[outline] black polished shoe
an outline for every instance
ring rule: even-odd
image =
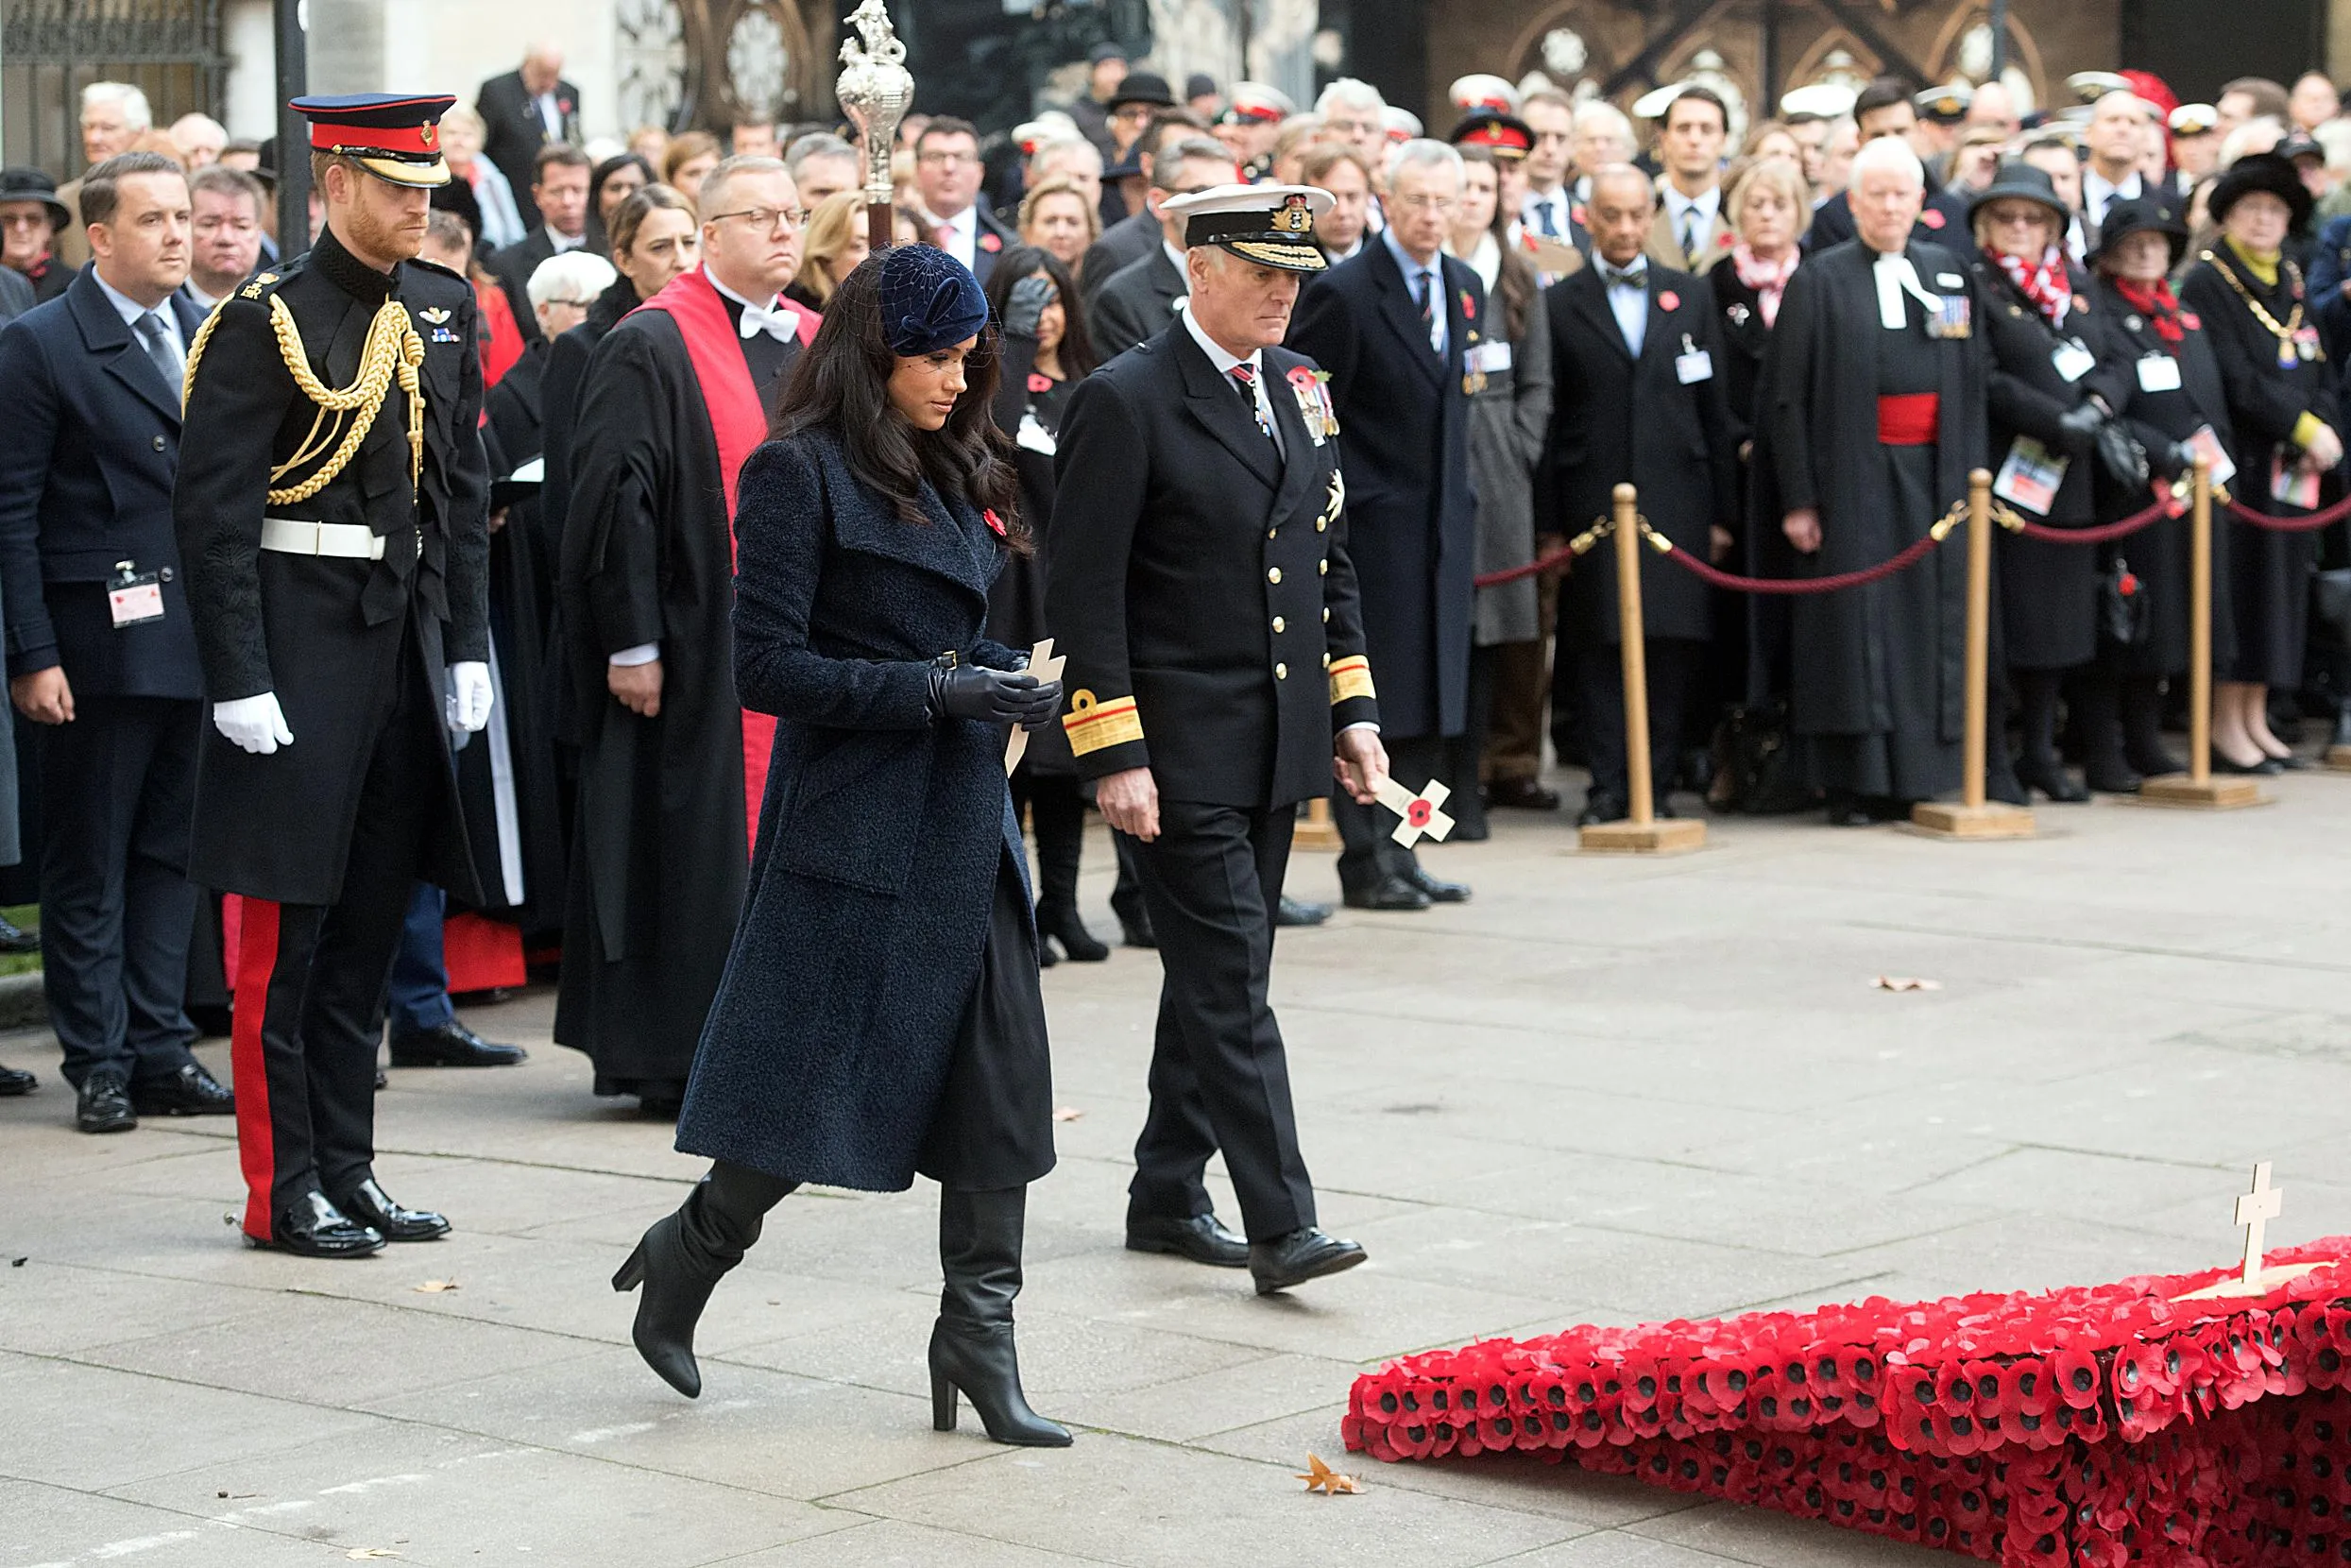
[[[389,1083],[388,1075],[385,1069],[380,1066],[375,1070],[373,1082],[373,1088],[378,1091],[385,1090]]]
[[[172,1074],[134,1081],[130,1092],[134,1108],[139,1116],[180,1116],[233,1114],[235,1106],[233,1091],[218,1082],[199,1063],[188,1062]]]
[[[2211,771],[2215,773],[2242,775],[2274,776],[2286,771],[2280,763],[2265,755],[2257,763],[2240,764],[2216,747],[2211,752],[2210,761]]]
[[[2003,759],[1988,762],[1986,770],[1985,793],[1988,800],[2019,807],[2030,806],[2030,796],[2012,765]]]
[[[25,931],[4,917],[0,917],[0,953],[18,954],[37,952],[41,950],[41,939],[38,931]]]
[[[1576,827],[1581,827],[1623,820],[1629,815],[1629,808],[1625,800],[1606,791],[1593,790],[1588,793],[1585,802],[1576,818]]]
[[[84,1133],[109,1133],[134,1130],[138,1124],[136,1111],[131,1099],[126,1078],[118,1069],[103,1068],[93,1071],[82,1083],[77,1097],[76,1125]]]
[[[1464,903],[1472,897],[1472,891],[1467,885],[1438,878],[1420,866],[1415,865],[1405,876],[1405,880],[1434,903]]]
[[[32,1093],[38,1086],[38,1079],[33,1073],[0,1065],[0,1098],[21,1097]]]
[[[1118,916],[1123,946],[1149,950],[1158,946],[1147,913],[1138,913],[1132,916],[1124,914]]]
[[[1058,944],[1064,956],[1076,963],[1099,963],[1107,961],[1111,949],[1089,931],[1075,907],[1057,908],[1040,903],[1036,911],[1035,919],[1041,952],[1048,939]]]
[[[387,1242],[414,1242],[434,1240],[450,1233],[451,1225],[444,1216],[429,1211],[409,1210],[398,1205],[372,1177],[332,1201],[349,1219],[380,1232]]]
[[[2269,758],[2283,772],[2306,771],[2310,765],[2308,760],[2294,753],[2290,752],[2282,756],[2274,756]]]
[[[1305,928],[1318,927],[1328,921],[1334,912],[1331,905],[1300,900],[1284,894],[1278,901],[1274,924],[1278,928]]]
[[[1130,1218],[1126,1225],[1126,1250],[1149,1253],[1171,1253],[1197,1263],[1217,1267],[1238,1268],[1248,1265],[1250,1254],[1248,1243],[1222,1225],[1212,1212],[1181,1219],[1163,1218]]]
[[[2035,758],[2030,756],[2017,759],[2016,774],[2019,781],[2026,787],[2038,790],[2053,803],[2065,804],[2087,803],[2091,797],[2090,792],[2072,777],[2060,761],[2053,758]]]
[[[1343,895],[1346,907],[1385,912],[1420,912],[1430,908],[1431,900],[1427,895],[1400,877],[1385,877],[1367,887],[1346,889]]]
[[[265,1239],[247,1235],[248,1244],[257,1248],[285,1252],[299,1256],[323,1259],[361,1258],[381,1251],[386,1244],[383,1234],[347,1216],[320,1192],[313,1191],[297,1203],[274,1216],[272,1237]]]
[[[1862,797],[1850,791],[1833,790],[1828,793],[1825,803],[1827,824],[1833,827],[1851,827],[1872,826],[1879,820],[1865,805]]]
[[[1341,1271],[1365,1261],[1367,1255],[1360,1244],[1330,1236],[1313,1227],[1300,1229],[1269,1242],[1251,1242],[1248,1262],[1259,1296],[1281,1291],[1314,1279]]]
[[[1511,809],[1548,812],[1557,810],[1562,802],[1559,794],[1531,778],[1498,779],[1487,788],[1487,804],[1490,809]]]
[[[514,1065],[526,1060],[527,1053],[520,1047],[485,1041],[458,1020],[453,1019],[433,1029],[393,1035],[390,1042],[390,1065],[401,1067],[464,1067]]]

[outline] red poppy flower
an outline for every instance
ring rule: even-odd
[[[1007,537],[1007,526],[994,509],[986,509],[982,514],[984,522],[998,537]]]
[[[1460,291],[1460,301],[1464,321],[1475,321],[1477,313],[1475,302],[1470,291],[1465,289]]]
[[[2089,1351],[2077,1344],[2062,1349],[2054,1358],[2051,1369],[2059,1397],[2070,1406],[2080,1409],[2095,1406],[2100,1389],[2100,1377],[2096,1360]]]
[[[1670,313],[1678,309],[1680,302],[1678,293],[1670,289],[1661,291],[1657,297],[1657,303],[1661,311]]]
[[[990,253],[999,252],[1002,248],[1002,240],[992,231],[982,231],[978,237],[976,242],[980,248]]]
[[[1031,370],[1027,379],[1027,388],[1032,394],[1042,395],[1050,392],[1055,384],[1051,378],[1040,372]]]
[[[1945,226],[1946,220],[1943,213],[1936,209],[1927,208],[1921,213],[1919,222],[1929,229],[1938,230]]]
[[[2199,316],[2196,313],[2183,310],[2180,314],[2181,322],[2186,329],[2192,331],[2201,330],[2201,321]]]
[[[1285,379],[1294,388],[1304,390],[1312,390],[1317,379],[1313,370],[1303,366],[1298,366],[1287,371]]]

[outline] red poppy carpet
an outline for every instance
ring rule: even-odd
[[[2260,1296],[2180,1300],[2238,1272],[2225,1269],[2036,1294],[1974,1295],[1909,1305],[1876,1298],[1854,1305],[1626,1328],[1578,1327],[1529,1340],[1491,1340],[1405,1358],[1356,1380],[1343,1426],[1349,1447],[1391,1461],[1514,1451],[1954,1551],[2014,1568],[2351,1564],[2351,1236],[2268,1254],[2269,1264],[2318,1266]]]

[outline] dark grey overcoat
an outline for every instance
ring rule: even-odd
[[[695,1060],[675,1141],[680,1151],[748,1165],[786,1179],[879,1192],[911,1186],[921,1143],[934,1117],[987,936],[995,880],[1006,856],[1026,874],[1003,769],[1003,728],[928,715],[927,666],[946,649],[990,668],[1014,668],[1017,656],[983,637],[988,588],[1007,552],[981,514],[924,489],[928,526],[911,525],[850,473],[836,436],[808,430],[757,448],[741,474],[733,636],[736,683],[742,707],[778,718],[745,903]]]

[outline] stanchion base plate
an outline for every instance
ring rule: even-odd
[[[2327,769],[2337,771],[2351,771],[2351,746],[2342,745],[2330,745],[2324,750],[2323,762]]]
[[[1628,820],[1586,826],[1579,829],[1579,847],[1587,852],[1653,854],[1676,854],[1695,851],[1705,846],[1707,827],[1702,820],[1676,818],[1656,820],[1646,824],[1636,824]]]
[[[2192,810],[2234,810],[2269,804],[2271,799],[2251,777],[2217,776],[2199,782],[2185,775],[2169,775],[2144,779],[2136,797],[2141,804]]]
[[[1911,822],[1914,828],[1930,835],[1964,840],[2019,839],[2033,836],[2036,828],[2034,814],[2030,810],[1993,801],[1975,807],[1958,803],[1922,802],[1914,806]]]
[[[1343,848],[1342,839],[1335,826],[1328,823],[1317,824],[1301,820],[1293,832],[1293,846],[1298,849],[1311,851],[1337,851]]]

